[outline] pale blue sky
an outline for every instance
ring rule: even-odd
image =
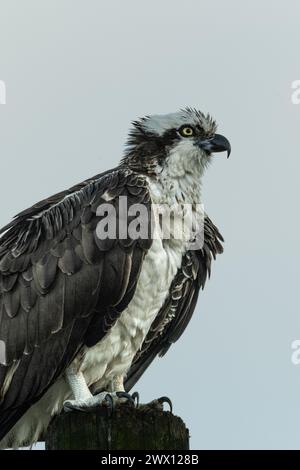
[[[226,240],[225,252],[213,266],[212,279],[200,297],[195,315],[183,338],[169,352],[167,356],[153,365],[137,387],[143,400],[167,394],[173,399],[175,412],[183,417],[190,429],[192,447],[204,449],[263,448],[300,448],[300,368],[291,363],[291,342],[300,338],[299,289],[299,191],[300,149],[299,138],[300,106],[291,103],[291,82],[300,78],[299,46],[300,40],[300,3],[296,0],[279,1],[253,0],[247,3],[236,0],[153,0],[149,1],[43,0],[0,0],[0,79],[6,81],[8,104],[0,106],[1,179],[0,192],[1,205],[0,225],[6,224],[14,214],[42,198],[63,189],[118,163],[130,121],[144,114],[171,112],[188,105],[211,113],[219,123],[219,132],[231,139],[232,153],[230,160],[219,154],[205,178],[203,196],[206,210],[220,228]]]

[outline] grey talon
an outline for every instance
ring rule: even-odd
[[[125,392],[116,392],[116,396],[119,398],[125,398],[131,403],[135,406],[135,402],[133,398],[129,393]]]
[[[64,411],[68,413],[72,411],[72,407],[69,406],[67,402],[65,402],[63,406]]]
[[[165,403],[167,403],[168,404],[170,408],[170,412],[173,413],[173,406],[171,400],[167,397],[163,396],[158,399],[158,402],[163,405]]]
[[[105,400],[107,404],[108,409],[110,412],[110,416],[112,416],[114,411],[114,401],[112,395],[108,393],[107,395],[106,393]]]
[[[139,394],[138,392],[134,392],[132,395],[132,397],[134,401],[136,408],[140,407],[139,406]]]

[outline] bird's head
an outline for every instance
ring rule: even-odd
[[[133,122],[133,127],[130,132],[125,155],[123,162],[131,168],[137,171],[153,175],[161,174],[166,168],[173,177],[179,177],[189,173],[202,173],[215,152],[221,152],[226,151],[229,157],[231,149],[229,141],[223,136],[216,133],[217,126],[215,122],[210,116],[191,108],[187,108],[178,112],[164,115],[153,115],[145,117]]]

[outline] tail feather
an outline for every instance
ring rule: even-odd
[[[29,407],[30,406],[26,404],[16,408],[12,409],[8,409],[3,411],[0,410],[0,449],[2,446],[2,441],[9,432],[13,427],[25,413]],[[10,446],[9,442],[5,444]]]

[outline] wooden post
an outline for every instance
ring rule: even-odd
[[[170,412],[145,407],[135,408],[123,404],[115,410],[113,416],[108,416],[107,410],[99,410],[92,413],[88,413],[73,411],[68,413],[64,412],[53,420],[49,427],[45,438],[46,450],[131,450],[189,450],[189,432],[181,418],[175,416]]]

